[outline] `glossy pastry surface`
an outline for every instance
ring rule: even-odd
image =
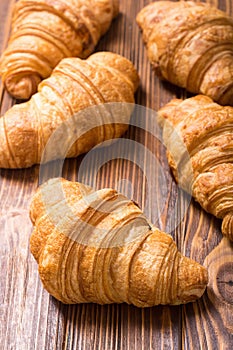
[[[225,105],[233,105],[233,19],[228,16],[222,11],[208,4],[189,1],[158,1],[150,4],[141,10],[137,16],[137,22],[143,32],[143,38],[146,45],[149,59],[159,76],[193,93],[199,93],[207,95],[220,104]]]
[[[91,54],[94,50],[95,46],[100,38],[108,29],[113,18],[118,14],[119,6],[118,0],[23,0],[19,0],[15,6],[12,18],[12,29],[8,44],[1,57],[0,64],[0,73],[4,84],[10,94],[14,97],[20,99],[27,99],[37,91],[37,87],[40,81],[48,77],[56,65],[65,57],[76,57],[85,58]]]
[[[47,161],[69,157],[75,157],[90,150],[94,146],[104,141],[119,137],[127,130],[133,106],[134,100],[134,95],[139,83],[139,76],[132,63],[122,56],[109,52],[99,52],[92,55],[86,60],[75,58],[67,58],[62,60],[54,70],[51,76],[40,83],[37,93],[33,95],[29,101],[15,105],[7,111],[0,121],[0,168],[21,168],[28,167],[41,162],[44,150],[48,142],[54,133],[57,135],[49,149],[49,155],[42,161]],[[67,154],[63,153],[67,146]]]
[[[163,127],[163,137],[168,150],[168,160],[177,182],[185,189],[191,192],[194,197],[206,211],[211,213],[217,217],[223,219],[222,226],[222,232],[233,241],[233,149],[233,108],[229,106],[221,106],[206,96],[202,95],[199,95],[185,100],[175,99],[173,100],[159,110],[159,114]]]
[[[207,270],[196,262],[182,255],[177,249],[176,245],[171,236],[151,225],[138,207],[124,196],[111,189],[103,189],[96,191],[89,187],[77,182],[72,182],[59,178],[49,180],[39,188],[33,198],[30,211],[31,219],[35,227],[31,237],[31,251],[39,265],[39,273],[44,286],[53,296],[65,303],[86,303],[92,302],[101,304],[120,303],[124,302],[141,307],[153,306],[159,304],[179,304],[193,301],[203,294],[208,281]]]

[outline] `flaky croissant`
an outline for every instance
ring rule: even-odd
[[[10,94],[16,98],[23,99],[27,99],[37,91],[37,87],[40,81],[50,75],[54,67],[65,57],[76,57],[85,58],[93,52],[95,46],[100,38],[108,29],[112,20],[118,13],[118,9],[119,5],[118,0],[58,0],[54,1],[46,0],[19,0],[15,6],[12,21],[12,30],[8,45],[1,58],[0,63],[0,71],[2,80]]]
[[[175,99],[173,100],[159,110],[159,117],[163,126],[163,138],[168,150],[168,160],[177,182],[185,189],[191,192],[196,201],[208,212],[222,219],[222,231],[227,237],[233,241],[233,131],[233,107],[227,106],[221,106],[216,103],[209,97],[202,95],[199,95],[185,100]]]
[[[31,251],[39,265],[39,273],[45,289],[59,300],[65,303],[83,303],[92,302],[101,304],[118,303],[124,302],[141,307],[146,307],[161,304],[178,304],[193,301],[202,295],[207,285],[207,270],[196,262],[184,256],[178,251],[175,243],[170,235],[160,231],[150,224],[139,208],[131,201],[121,194],[112,189],[103,189],[96,191],[86,185],[76,182],[72,182],[59,178],[55,178],[42,185],[33,196],[30,209],[30,217],[35,227],[31,237],[30,244]]]
[[[33,95],[29,101],[16,105],[9,109],[0,120],[0,168],[18,168],[29,167],[36,163],[40,163],[45,146],[53,133],[58,129],[61,135],[54,139],[49,155],[44,161],[49,161],[54,159],[77,156],[82,153],[89,151],[92,147],[106,140],[119,137],[127,130],[132,109],[128,108],[129,103],[134,103],[134,93],[138,86],[139,80],[138,74],[131,62],[122,56],[108,52],[99,52],[92,55],[86,60],[75,58],[65,58],[57,66],[50,77],[40,83],[37,93]],[[69,141],[73,138],[74,143],[64,157],[63,151],[65,143],[70,147]],[[118,109],[118,104],[112,106],[108,103],[123,102]],[[100,106],[90,110],[87,107]],[[123,103],[127,102],[126,107]]]
[[[223,12],[205,3],[197,3],[190,1],[180,1],[176,2],[168,1],[158,1],[150,4],[141,10],[137,16],[137,22],[143,31],[143,37],[146,44],[149,59],[159,76],[193,93],[199,93],[207,95],[220,104],[225,105],[233,105],[233,19],[229,17]]]

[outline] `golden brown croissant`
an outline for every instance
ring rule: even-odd
[[[159,116],[164,123],[163,132],[163,137],[168,150],[168,160],[177,182],[185,189],[191,192],[196,201],[207,211],[219,218],[223,219],[222,226],[222,232],[233,241],[233,108],[229,106],[220,106],[207,96],[201,95],[196,96],[185,100],[175,99],[170,102],[159,110]],[[187,153],[188,152],[190,157],[188,160]]]
[[[225,105],[233,105],[233,19],[229,17],[223,12],[207,4],[188,1],[173,2],[171,1],[158,1],[150,4],[141,10],[137,16],[137,22],[143,31],[143,37],[147,47],[149,60],[155,68],[157,74],[172,83],[184,88],[193,93],[199,93],[207,95],[219,103]]]
[[[20,0],[15,5],[12,21],[12,30],[8,45],[1,58],[0,65],[0,72],[2,76],[2,80],[10,94],[16,98],[23,99],[27,99],[37,91],[37,87],[40,81],[50,75],[53,69],[63,58],[76,56],[81,58],[85,58],[93,52],[95,46],[100,38],[108,29],[112,20],[118,13],[119,1],[117,0]]]
[[[74,157],[89,150],[94,146],[106,140],[119,137],[127,130],[132,109],[128,108],[129,103],[134,103],[134,94],[139,82],[139,77],[132,63],[122,56],[108,52],[100,52],[92,55],[86,60],[75,58],[64,58],[54,70],[51,77],[41,82],[38,88],[39,92],[33,95],[29,101],[14,106],[6,112],[0,120],[0,168],[20,168],[27,167],[40,162],[46,144],[52,134],[59,129],[62,134],[56,140],[56,144],[53,145],[54,152],[50,152],[47,161],[64,157],[63,150],[66,141],[70,147],[69,140],[75,135],[74,143],[65,156]],[[126,108],[123,103],[121,108],[108,106],[107,102],[127,102]],[[91,106],[101,106],[88,112],[76,113]],[[66,127],[61,129],[62,124]]]
[[[41,186],[34,195],[30,209],[30,217],[35,227],[30,240],[31,251],[39,265],[39,273],[44,286],[54,297],[65,303],[83,303],[92,302],[101,304],[118,303],[124,302],[141,307],[146,307],[161,304],[178,304],[193,301],[204,293],[207,283],[207,270],[196,262],[184,256],[178,251],[175,243],[170,235],[160,231],[150,224],[139,208],[131,201],[121,194],[112,189],[103,189],[96,191],[89,187],[77,182],[72,182],[59,178],[53,178]]]

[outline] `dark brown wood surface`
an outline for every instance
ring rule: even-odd
[[[0,349],[8,350],[77,349],[83,350],[152,349],[196,349],[229,349],[233,349],[233,246],[220,234],[220,222],[203,211],[193,200],[187,210],[186,206],[187,196],[179,193],[177,187],[170,174],[165,155],[165,150],[156,136],[157,132],[153,125],[146,126],[153,131],[149,133],[139,127],[131,126],[124,138],[143,146],[143,151],[139,158],[134,155],[130,158],[127,154],[129,150],[119,143],[118,156],[106,149],[101,149],[102,155],[109,152],[110,161],[98,160],[103,166],[98,170],[95,165],[100,153],[89,159],[84,156],[65,161],[62,175],[68,179],[78,179],[89,184],[95,184],[97,188],[114,187],[121,190],[138,203],[148,217],[162,229],[170,231],[182,252],[208,267],[210,279],[207,291],[199,301],[182,306],[159,306],[145,309],[141,309],[124,304],[103,306],[95,305],[64,305],[53,298],[42,287],[37,270],[37,265],[29,251],[29,240],[32,228],[28,212],[31,197],[39,184],[40,166],[19,170],[0,170]],[[101,40],[96,50],[108,50],[122,54],[133,61],[139,72],[141,79],[141,84],[136,96],[136,103],[156,111],[173,97],[186,97],[186,93],[168,83],[161,82],[154,74],[148,61],[140,32],[135,21],[136,15],[143,6],[150,2],[145,0],[120,0],[120,14],[114,21],[109,31]],[[0,52],[6,47],[10,29],[10,14],[15,0],[0,0]],[[1,86],[1,116],[15,102]],[[233,16],[233,0],[208,1]],[[155,167],[152,162],[153,157],[157,158],[165,178],[160,179],[159,167]],[[56,163],[50,174],[56,174]],[[183,220],[181,214],[184,210],[185,214]],[[180,224],[175,228],[175,222]],[[145,114],[145,126],[147,121]]]

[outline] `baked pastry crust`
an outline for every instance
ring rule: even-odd
[[[36,92],[39,82],[50,75],[52,71],[63,58],[68,57],[72,57],[87,58],[94,50],[95,46],[100,38],[108,29],[113,18],[118,14],[119,6],[119,0],[19,0],[15,5],[12,20],[12,29],[7,48],[3,53],[0,62],[0,73],[4,84],[9,93],[14,97],[20,99],[27,99]]]
[[[193,93],[205,94],[209,96],[220,104],[233,106],[233,19],[228,16],[223,12],[205,3],[186,1],[175,2],[169,1],[158,1],[150,4],[141,10],[137,16],[137,22],[142,30],[144,39],[147,49],[149,59],[158,75],[174,84],[184,88]]]
[[[134,95],[139,83],[139,76],[132,63],[122,56],[109,52],[99,52],[92,55],[86,60],[75,58],[64,58],[54,70],[51,76],[40,83],[37,93],[33,95],[29,101],[15,105],[7,111],[0,121],[0,168],[20,168],[29,167],[42,161],[42,157],[46,144],[55,132],[62,134],[53,139],[52,145],[49,149],[50,152],[43,157],[43,162],[66,157],[75,157],[90,150],[94,146],[104,141],[119,137],[127,130],[133,106],[134,100]],[[90,110],[88,107],[95,107]],[[67,147],[67,153],[64,153]]]
[[[83,303],[92,302],[101,304],[120,303],[124,302],[141,307],[146,307],[161,304],[178,304],[193,301],[204,293],[208,278],[206,269],[202,266],[178,252],[176,245],[171,236],[159,230],[150,224],[139,208],[134,203],[112,189],[103,189],[96,191],[89,187],[77,182],[72,182],[59,178],[55,178],[42,185],[33,196],[30,211],[31,220],[35,227],[30,240],[31,251],[38,263],[40,276],[44,286],[48,292],[64,303]]]
[[[222,226],[222,231],[229,239],[233,240],[233,147],[233,135],[232,131],[233,119],[233,108],[229,106],[221,106],[208,97],[203,95],[199,95],[185,100],[175,99],[171,101],[158,111],[160,120],[163,125],[163,138],[168,150],[168,161],[175,177],[180,186],[189,191],[205,210],[219,218],[223,219]]]

